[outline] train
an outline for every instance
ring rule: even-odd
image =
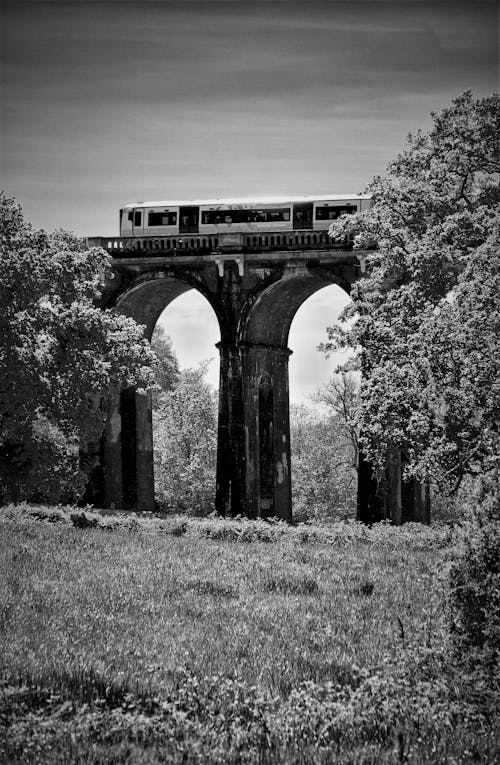
[[[370,207],[370,196],[355,194],[288,197],[271,197],[248,199],[217,199],[208,200],[133,202],[120,208],[120,237],[176,236],[188,234],[215,235],[234,233],[245,233],[306,230],[327,231],[332,221],[341,215],[364,211]]]

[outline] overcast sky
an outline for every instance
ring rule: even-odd
[[[469,87],[478,97],[497,90],[498,21],[496,0],[459,2],[452,0],[318,2],[314,0],[169,2],[28,2],[3,0],[1,53],[2,187],[22,204],[29,219],[42,228],[64,227],[86,235],[117,234],[119,206],[133,200],[260,195],[273,193],[314,194],[360,192],[402,147],[406,133],[430,126],[429,113],[447,105],[453,97]],[[298,359],[303,350],[297,346],[291,392],[298,400],[319,383],[318,360]],[[304,350],[320,343],[310,315],[301,330],[295,320],[291,334]],[[339,305],[318,292],[320,327],[330,323]],[[187,322],[202,316],[196,303],[185,297],[169,330],[184,316]],[[182,329],[175,346],[189,348],[192,333]]]

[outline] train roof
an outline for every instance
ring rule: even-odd
[[[349,199],[370,199],[370,195],[356,194],[329,194],[331,195],[283,196],[253,197],[243,198],[219,198],[209,199],[142,201],[130,202],[121,209],[134,208],[161,207],[188,206],[203,206],[224,205],[247,204],[267,204],[294,203],[321,201],[339,201]]]

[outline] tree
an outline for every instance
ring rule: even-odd
[[[178,383],[180,376],[180,372],[178,360],[172,345],[172,340],[161,324],[157,324],[153,332],[151,342],[151,346],[157,358],[157,364],[155,370],[156,381],[160,391],[168,391],[173,390]]]
[[[346,437],[350,442],[351,461],[354,468],[357,469],[359,454],[359,390],[360,386],[359,375],[352,371],[343,370],[332,375],[326,384],[321,387],[312,398],[314,402],[325,407],[332,418],[337,418],[345,441]]]
[[[139,327],[132,320],[96,306],[104,276],[110,269],[111,259],[102,249],[89,247],[85,241],[61,230],[50,234],[35,230],[25,221],[21,208],[2,193],[0,199],[1,256],[0,267],[0,501],[17,501],[31,498],[56,500],[61,497],[77,496],[83,485],[82,476],[78,474],[78,451],[90,441],[98,438],[103,428],[103,413],[99,402],[117,386],[154,386],[153,355]],[[47,489],[40,484],[43,471]]]
[[[205,379],[207,364],[201,364],[198,369],[183,370],[174,389],[160,393],[153,414],[155,452],[155,489],[159,506],[169,512],[182,512],[198,515],[209,514],[214,508],[215,480],[217,445],[217,401],[215,393]]]
[[[326,351],[347,345],[358,349],[358,366],[362,374],[360,416],[364,449],[381,474],[388,454],[401,449],[408,475],[432,479],[448,491],[454,491],[465,476],[498,467],[500,410],[500,303],[500,183],[500,97],[496,95],[476,100],[466,91],[438,115],[433,114],[434,125],[430,132],[409,136],[406,149],[389,165],[386,178],[376,177],[367,189],[374,203],[368,212],[345,217],[331,225],[331,237],[354,236],[354,248],[369,249],[366,275],[353,289],[353,302],[343,316],[354,321],[347,329],[330,329]]]
[[[334,519],[353,517],[355,510],[356,466],[350,432],[337,414],[327,410],[326,415],[317,408],[308,407],[302,404],[290,406],[290,425],[292,456],[292,481],[293,513],[295,520]]]

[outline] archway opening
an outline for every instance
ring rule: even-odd
[[[349,283],[341,268],[334,278],[339,287],[332,287],[333,274],[324,269],[312,269],[300,263],[295,263],[286,269],[282,279],[271,284],[257,297],[242,327],[241,340],[246,350],[244,384],[245,422],[249,425],[246,439],[247,461],[247,486],[250,514],[266,518],[269,501],[261,461],[268,454],[273,463],[273,501],[268,513],[288,520],[294,517],[298,520],[355,516],[356,494],[356,472],[354,455],[345,456],[337,441],[332,443],[328,453],[325,449],[325,439],[332,429],[340,430],[338,414],[320,413],[319,404],[315,412],[311,403],[311,425],[308,429],[308,460],[302,466],[298,461],[297,440],[295,444],[295,462],[291,465],[288,358],[294,344],[294,335],[289,337],[292,323],[307,300],[325,288],[333,289],[334,297],[324,306],[320,297],[319,323],[309,334],[307,343],[312,354],[318,354],[317,345],[326,338],[326,327],[335,321],[334,303],[339,311],[348,300]],[[265,402],[258,393],[259,383],[266,373],[269,377],[269,384],[272,388],[273,415],[272,420],[273,450],[264,451],[262,441],[268,433]],[[340,470],[339,457],[342,465],[349,461],[349,491],[339,494],[337,482],[331,474],[333,467]],[[304,487],[308,490],[299,491],[298,479],[303,476],[307,479]],[[295,367],[307,367],[308,360],[298,359]],[[293,508],[291,477],[294,473],[295,499]],[[332,371],[339,359],[330,361]],[[319,387],[324,380],[318,378],[315,387]],[[300,328],[302,323],[299,316],[295,326]],[[307,306],[302,309],[302,315],[308,311]]]
[[[350,301],[348,293],[335,283],[319,289],[300,306],[291,324],[288,345],[293,352],[289,360],[292,508],[294,520],[337,520],[356,517],[357,467],[357,429],[353,416],[360,379],[355,373],[343,374],[336,373],[336,368],[354,354],[352,349],[332,354],[328,359],[316,347],[326,340],[326,327],[336,325],[340,314]]]
[[[219,370],[219,353],[215,345],[220,339],[219,323],[213,310],[206,298],[195,290],[189,290],[171,301],[159,315],[152,336],[152,345],[159,359],[158,382],[160,389],[153,397],[153,443],[155,502],[156,509],[163,512],[205,515],[213,511],[215,499]]]

